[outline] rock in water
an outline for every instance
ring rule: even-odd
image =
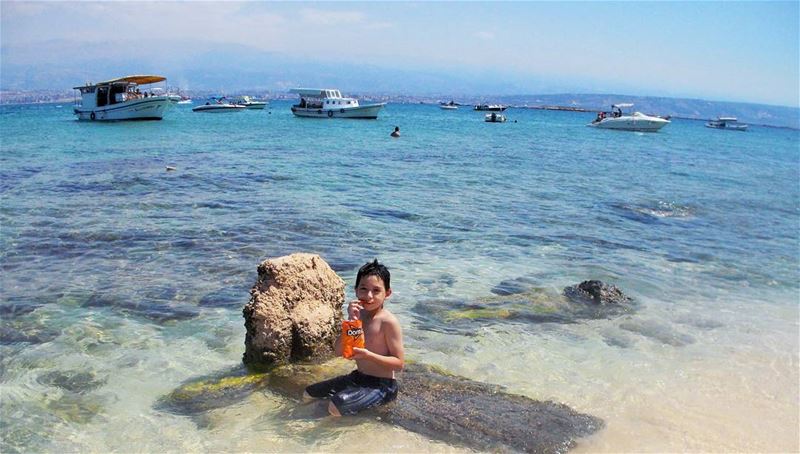
[[[413,363],[407,365],[399,377],[400,394],[394,402],[364,412],[361,416],[380,416],[382,421],[448,443],[482,451],[503,452],[563,453],[575,446],[577,439],[591,434],[605,426],[601,419],[577,412],[562,404],[507,393],[503,387],[474,381],[453,375],[430,366]],[[306,385],[352,371],[352,363],[339,359],[320,364],[289,364],[276,367],[265,373],[250,373],[243,366],[188,382],[161,399],[158,408],[177,414],[193,415],[235,404],[255,392],[273,392],[298,401]]]
[[[244,361],[247,365],[266,366],[294,361],[320,360],[331,356],[341,320],[344,300],[344,282],[320,256],[314,254],[298,253],[287,256],[266,260],[258,266],[258,280],[251,290],[251,299],[243,309],[246,331]]]
[[[631,299],[627,296],[617,287],[612,284],[607,284],[598,280],[588,280],[564,289],[564,295],[572,301],[581,303],[592,304],[599,306],[624,306],[630,303]]]
[[[414,364],[407,367],[400,381],[400,395],[394,403],[377,409],[385,421],[433,438],[483,451],[516,451],[536,453],[565,453],[576,444],[576,439],[592,434],[604,426],[603,420],[593,416],[579,413],[562,404],[546,401],[539,401],[523,396],[506,393],[501,386],[490,385],[443,373],[428,366]]]

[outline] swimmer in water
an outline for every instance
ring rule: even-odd
[[[400,132],[399,127],[396,126],[393,132],[391,133],[391,137],[397,138],[400,137]]]

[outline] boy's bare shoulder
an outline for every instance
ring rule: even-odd
[[[380,322],[389,323],[395,325],[399,325],[399,322],[395,315],[385,308],[378,313],[378,318],[382,321]]]

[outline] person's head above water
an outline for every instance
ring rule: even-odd
[[[390,273],[388,269],[376,259],[367,263],[360,268],[357,274],[355,285],[357,289],[363,278],[370,276],[377,276],[383,283],[385,291],[390,289]]]

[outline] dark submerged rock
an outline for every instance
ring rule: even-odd
[[[370,410],[367,415],[380,416],[381,421],[449,443],[479,450],[548,453],[563,453],[575,445],[577,439],[594,433],[604,426],[603,421],[595,417],[577,412],[562,404],[546,401],[539,401],[523,396],[507,393],[502,386],[486,384],[455,376],[426,365],[408,364],[399,378],[401,392],[395,402]],[[254,392],[273,392],[298,401],[306,385],[350,371],[353,363],[338,359],[322,364],[289,364],[272,368],[269,372],[251,373],[244,367],[238,367],[212,376],[188,382],[160,400],[158,408],[174,413],[201,417],[203,412],[238,403]],[[322,417],[327,414],[323,412],[316,416]]]
[[[202,307],[240,307],[242,301],[247,295],[247,291],[238,285],[221,288],[205,295],[199,301],[198,305]]]
[[[59,332],[42,327],[20,326],[0,326],[0,344],[5,345],[10,345],[22,343],[35,344],[40,344],[48,342],[59,336]]]
[[[523,396],[506,393],[502,387],[482,383],[443,373],[425,365],[411,365],[402,373],[400,397],[393,403],[377,409],[385,421],[445,442],[461,445],[480,450],[501,451],[515,451],[539,453],[562,453],[575,446],[577,438],[592,434],[604,426],[603,421],[596,417],[576,412],[565,405],[548,401],[539,401]]]
[[[420,328],[431,331],[465,335],[475,334],[477,325],[504,323],[520,323],[529,324],[552,323],[574,323],[584,319],[596,319],[613,318],[633,312],[635,308],[635,302],[615,286],[596,281],[586,281],[564,289],[563,294],[557,294],[546,289],[534,287],[532,279],[523,277],[502,282],[492,289],[493,295],[468,301],[460,300],[433,300],[420,302],[415,307],[414,313]]]
[[[78,394],[83,394],[94,390],[104,385],[107,380],[105,377],[98,377],[97,374],[90,372],[68,371],[52,371],[39,377],[37,381],[42,384],[53,386]]]
[[[564,288],[563,294],[572,302],[588,304],[593,304],[597,306],[624,306],[630,303],[631,299],[627,296],[617,287],[611,284],[607,284],[598,280],[588,280],[576,285]]]
[[[196,317],[200,314],[197,309],[190,307],[182,307],[169,304],[157,303],[149,301],[133,301],[118,299],[102,294],[92,294],[83,305],[85,307],[93,307],[108,308],[125,315],[131,315],[145,318],[152,321],[159,323],[188,320]]]

